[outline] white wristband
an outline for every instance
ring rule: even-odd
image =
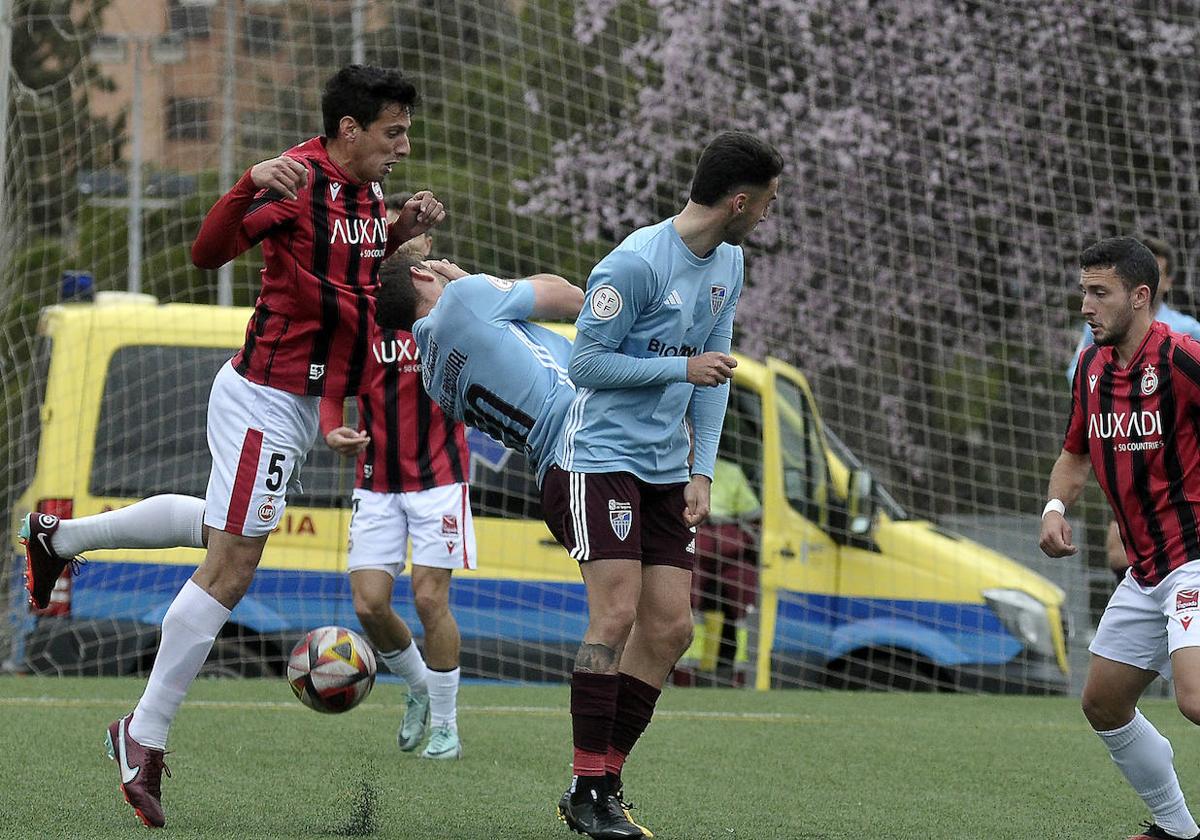
[[[1048,501],[1045,506],[1042,514],[1042,518],[1052,511],[1059,513],[1061,515],[1065,516],[1065,505],[1059,498],[1053,498]]]

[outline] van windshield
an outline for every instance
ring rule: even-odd
[[[207,403],[214,375],[235,353],[231,348],[152,345],[128,345],[116,350],[106,372],[89,481],[90,495],[102,497],[141,498],[165,492],[204,497],[211,463],[206,436]],[[288,504],[324,508],[348,507],[354,481],[354,460],[342,458],[325,445],[314,446],[300,473],[303,492],[289,495]]]
[[[826,425],[825,433],[830,448],[835,456],[852,470],[864,468],[862,462],[830,428]],[[874,485],[874,490],[877,502],[890,519],[894,521],[905,520],[910,518],[907,512],[877,480]]]

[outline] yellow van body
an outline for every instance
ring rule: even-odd
[[[1067,672],[1062,591],[1038,574],[976,543],[947,534],[928,522],[906,518],[898,506],[881,506],[861,535],[840,528],[858,471],[832,447],[802,373],[775,358],[761,362],[739,355],[731,406],[751,406],[739,457],[761,500],[759,598],[749,635],[757,639],[753,659],[756,686],[808,684],[872,661],[881,650],[958,686],[1064,691]],[[40,436],[34,476],[14,512],[13,534],[21,516],[34,509],[81,517],[120,507],[157,492],[204,494],[209,458],[203,435],[205,404],[212,377],[241,344],[251,309],[182,304],[110,303],[57,305],[44,310],[38,328],[49,359],[41,389]],[[586,601],[577,565],[555,542],[539,516],[536,489],[520,457],[473,430],[469,437],[479,570],[456,574],[451,603],[462,629],[467,670],[518,679],[561,679],[586,625]],[[291,639],[322,623],[357,627],[344,571],[353,468],[318,441],[302,474],[304,493],[289,500],[279,528],[268,542],[255,582],[226,630],[255,645],[276,671]],[[118,626],[154,626],[203,554],[197,549],[91,551],[81,575],[61,580],[48,621],[116,621]],[[406,577],[397,581],[396,607],[407,620],[416,621]],[[552,327],[570,338],[571,327]]]

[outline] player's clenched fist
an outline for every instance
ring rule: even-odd
[[[428,231],[442,222],[447,215],[443,205],[430,190],[422,190],[415,193],[403,206],[394,225],[399,231],[401,240],[405,241]]]
[[[1056,558],[1072,555],[1077,552],[1077,548],[1072,542],[1072,528],[1062,515],[1054,511],[1050,511],[1043,517],[1039,544],[1041,549],[1047,556]]]
[[[297,198],[298,191],[307,184],[308,171],[305,165],[293,158],[283,155],[278,157],[255,164],[250,172],[254,184],[261,189],[271,190],[293,200]]]
[[[737,364],[736,360],[728,354],[710,351],[689,358],[687,365],[687,381],[692,384],[702,386],[715,386],[723,384],[733,377],[733,369]]]

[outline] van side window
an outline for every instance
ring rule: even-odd
[[[718,458],[731,462],[740,468],[758,498],[762,499],[762,400],[756,392],[748,388],[732,385],[718,449]]]
[[[106,373],[88,486],[92,496],[137,499],[160,493],[178,493],[204,497],[211,464],[206,437],[206,410],[213,377],[232,355],[231,348],[152,345],[123,346],[113,355]],[[343,459],[324,445],[314,447],[300,473],[304,492],[288,496],[289,505],[333,508],[348,507],[354,481],[353,460]]]
[[[821,437],[807,399],[797,385],[778,375],[775,379],[778,408],[784,493],[790,505],[798,512],[821,527],[827,527],[828,493],[827,469]]]

